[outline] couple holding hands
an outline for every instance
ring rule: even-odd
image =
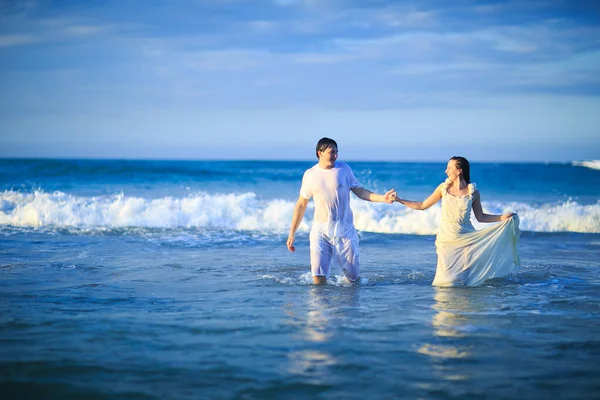
[[[513,271],[520,263],[517,247],[519,234],[519,221],[516,214],[491,215],[483,212],[480,195],[474,183],[470,182],[470,164],[464,157],[452,157],[447,164],[445,182],[441,183],[428,198],[421,202],[399,199],[393,189],[383,194],[376,194],[362,187],[347,164],[338,161],[338,144],[330,138],[321,138],[317,144],[316,153],[319,162],[304,173],[299,197],[294,209],[287,246],[290,251],[294,252],[295,233],[301,222],[311,197],[315,202],[313,223],[310,234],[310,252],[311,272],[315,284],[325,284],[329,275],[332,258],[350,282],[359,280],[360,273],[358,236],[353,223],[353,215],[350,206],[350,192],[365,201],[392,203],[397,202],[416,210],[425,210],[442,200],[442,217],[435,243],[438,259],[433,286],[476,286],[488,279],[505,276]],[[471,211],[479,222],[502,222],[486,229],[476,231],[470,221]]]

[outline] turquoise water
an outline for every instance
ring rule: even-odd
[[[517,211],[521,220],[520,251],[523,265],[513,276],[489,282],[481,288],[431,288],[436,263],[434,237],[439,209],[417,212],[400,207],[354,201],[353,208],[361,240],[362,284],[353,287],[334,277],[326,287],[313,287],[308,271],[309,212],[297,238],[297,253],[289,253],[284,244],[303,171],[313,163],[20,160],[1,160],[0,165],[0,388],[3,398],[125,398],[148,399],[179,398],[509,398],[597,398],[600,393],[598,358],[600,354],[600,170],[567,164],[473,164],[472,177],[481,190],[484,207],[488,212]],[[364,186],[381,191],[394,187],[401,195],[426,197],[444,177],[444,164],[349,163]]]

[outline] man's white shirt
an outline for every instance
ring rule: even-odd
[[[305,199],[313,198],[315,204],[312,230],[318,230],[331,238],[336,237],[348,237],[355,231],[352,211],[350,207],[350,190],[356,187],[362,187],[347,164],[342,162],[336,162],[332,169],[323,169],[317,164],[304,173],[300,194]]]

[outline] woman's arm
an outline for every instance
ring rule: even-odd
[[[508,213],[501,215],[493,215],[484,213],[482,207],[480,198],[480,194],[477,189],[473,194],[473,202],[472,209],[477,221],[484,223],[496,222],[503,221],[510,218],[517,214],[513,213]]]
[[[442,197],[441,190],[441,184],[428,198],[421,202],[419,202],[402,199],[397,198],[396,201],[412,209],[419,210],[425,210],[429,208],[439,201]]]

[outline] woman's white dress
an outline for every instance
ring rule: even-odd
[[[435,243],[438,257],[437,269],[432,286],[476,286],[482,284],[485,280],[504,276],[513,272],[516,267],[520,265],[520,260],[517,249],[519,236],[519,220],[517,216],[501,222],[482,230],[475,230],[470,221],[475,184],[471,183],[468,187],[468,194],[464,196],[454,196],[448,193],[448,181],[442,185],[442,219]]]

